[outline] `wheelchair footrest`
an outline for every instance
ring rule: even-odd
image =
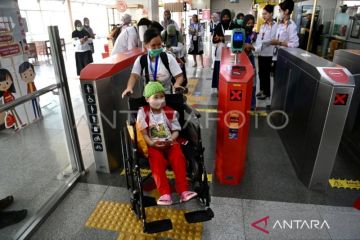
[[[150,222],[145,223],[144,228],[144,233],[148,233],[150,234],[162,232],[170,230],[173,228],[172,223],[170,219],[164,219],[162,220],[161,220]]]
[[[148,196],[143,196],[143,206],[146,207],[157,206],[157,203],[155,198]]]
[[[207,208],[209,209],[196,211],[186,213],[184,214],[185,218],[188,223],[192,223],[203,222],[211,220],[214,216],[214,214],[211,208]]]

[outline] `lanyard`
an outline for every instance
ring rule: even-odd
[[[221,25],[223,34],[225,37],[225,31],[222,24]],[[228,30],[229,29],[230,25],[229,25],[228,29],[225,30]]]
[[[269,23],[265,23],[264,29],[265,27],[263,34],[262,32],[262,36],[261,40],[264,40],[265,32],[266,34],[267,30],[269,30],[269,28],[270,26],[270,37],[271,39],[272,33],[271,35],[272,32],[273,22]],[[268,26],[269,26],[268,28],[267,26]]]
[[[151,71],[153,74],[153,80],[156,81],[158,68],[159,56],[157,56],[155,62],[155,69],[153,69],[153,67],[151,59],[150,60],[150,67]]]

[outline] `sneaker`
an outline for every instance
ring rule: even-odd
[[[192,67],[196,68],[197,66],[197,64],[194,64]]]
[[[17,223],[21,221],[25,218],[27,214],[27,210],[21,210],[19,211],[8,211],[0,212],[0,229]]]
[[[160,205],[172,205],[172,201],[171,196],[170,194],[165,194],[161,196],[160,197],[157,201],[157,204]]]
[[[198,195],[196,192],[190,191],[185,191],[181,193],[180,202],[186,202],[194,198]]]
[[[262,94],[263,96],[263,91],[261,91],[257,93],[256,96],[257,97],[261,96]]]
[[[14,200],[13,196],[8,196],[5,198],[0,200],[0,210],[2,210],[6,208],[12,204]]]

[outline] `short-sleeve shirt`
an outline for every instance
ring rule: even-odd
[[[167,119],[166,115],[163,110],[161,113],[159,113],[155,114],[150,111],[148,116],[149,122],[149,127],[146,121],[146,114],[143,107],[138,110],[137,118],[137,122],[139,127],[141,131],[145,129],[147,129],[148,133],[148,136],[154,141],[164,141],[171,138],[171,132],[176,131],[180,131],[181,127],[177,117],[178,115],[176,111],[175,110],[173,114],[174,114],[172,119]]]
[[[89,38],[91,37],[89,33],[84,29],[80,30],[82,31],[78,31],[76,30],[72,32],[72,38],[75,39],[74,45],[75,49],[75,52],[81,52],[90,51],[91,49],[89,45],[89,44],[91,41],[91,39],[88,39],[88,41],[83,44],[81,44],[79,39],[81,39],[85,37],[86,36]]]
[[[157,81],[161,82],[165,89],[165,93],[171,93],[171,87],[172,81],[171,83],[172,76],[177,76],[183,73],[179,65],[176,60],[172,55],[168,54],[167,54],[171,75],[169,72],[166,68],[165,66],[162,62],[160,57],[159,55],[159,60],[156,78],[156,82]],[[133,73],[139,76],[142,76],[142,72],[140,60],[141,56],[139,56],[136,60],[133,67],[132,72]],[[150,64],[152,64],[152,68],[155,69],[155,62],[151,62],[149,56],[148,59],[148,71],[150,76],[149,77],[150,81],[154,81],[153,72],[151,69]],[[144,73],[145,75],[145,70]]]

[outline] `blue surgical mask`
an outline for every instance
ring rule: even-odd
[[[238,25],[242,25],[243,23],[243,19],[237,19],[236,22]]]
[[[160,49],[150,49],[149,52],[150,57],[156,57],[160,55],[161,53],[162,51],[163,53],[163,48],[158,48]]]

